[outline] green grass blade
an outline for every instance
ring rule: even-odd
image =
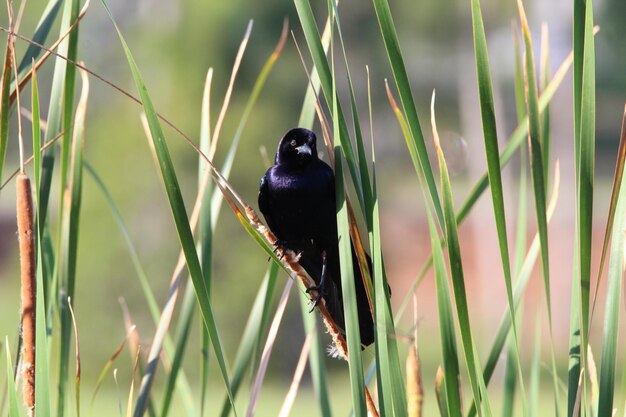
[[[517,372],[518,360],[514,339],[510,334],[507,341],[503,386],[503,395],[502,416],[513,416],[515,401],[515,395],[517,384],[517,380],[519,373]]]
[[[360,335],[357,309],[353,267],[349,229],[348,210],[345,195],[340,145],[336,145],[335,152],[335,164],[337,207],[337,215],[341,277],[341,282],[343,294],[343,305],[346,324],[350,377],[352,392],[352,403],[356,417],[367,415],[365,404],[364,379],[361,357]],[[339,133],[336,129],[335,136]]]
[[[592,234],[594,166],[595,154],[595,59],[593,29],[593,15],[592,0],[587,0],[585,7],[585,25],[582,84],[580,127],[580,147],[578,179],[577,183],[579,244],[578,251],[580,266],[579,272],[580,276],[581,306],[581,342],[583,347],[587,346],[589,330],[591,271]],[[582,362],[584,367],[587,352],[582,348]]]
[[[39,196],[41,172],[41,155],[39,151],[41,147],[40,109],[39,98],[39,92],[36,72],[33,65],[32,71],[33,71],[31,86],[32,90],[31,99],[32,121],[33,153],[33,163],[34,183],[36,202],[39,200]]]
[[[598,408],[598,416],[612,415],[615,387],[616,357],[622,284],[622,279],[624,270],[625,240],[624,230],[626,230],[626,182],[622,182],[617,200],[616,216],[613,225],[611,251],[608,274],[607,297],[606,301],[600,377]]]
[[[213,230],[211,222],[212,212],[209,198],[212,194],[213,184],[208,182],[200,211],[197,231],[198,241],[198,254],[209,297],[211,292],[213,252],[212,248]],[[206,155],[210,153],[211,139],[210,106],[210,96],[213,73],[213,68],[208,69],[203,93],[201,111],[200,141],[199,146],[200,150]],[[201,349],[203,353],[200,358],[200,417],[204,416],[208,385],[209,361],[209,347],[210,339],[206,327],[202,324],[200,328],[201,336]],[[209,165],[203,158],[199,156],[198,175],[198,188],[201,189],[206,171],[210,169]]]
[[[301,311],[303,316],[304,328],[305,334],[313,334],[311,349],[309,353],[309,368],[314,389],[320,408],[320,415],[324,417],[331,417],[332,415],[330,400],[329,385],[327,371],[325,364],[326,353],[320,337],[319,325],[316,321],[316,316],[310,313],[310,299],[306,294],[300,293],[300,299]]]
[[[460,417],[462,413],[460,378],[457,347],[452,306],[450,298],[450,290],[444,261],[443,252],[439,240],[439,236],[430,211],[430,207],[426,206],[434,265],[437,296],[437,301],[442,352],[442,362],[444,371],[446,416],[455,417]]]
[[[188,341],[195,309],[195,299],[194,290],[192,285],[188,285],[185,290],[175,338],[175,352],[168,376],[163,398],[160,417],[164,417],[168,416],[174,392],[176,388],[179,375],[182,370],[182,363]],[[189,391],[189,397],[183,397],[183,403],[185,407],[185,415],[190,416],[196,415],[191,406],[192,399]]]
[[[70,140],[72,136],[72,124],[75,89],[76,67],[71,64],[66,66],[64,86],[62,124],[63,124],[63,137],[61,141],[61,189],[63,189],[69,179],[69,172]],[[68,22],[68,27],[72,25],[77,19],[80,9],[80,0],[66,1],[63,13],[63,19]],[[71,61],[76,62],[78,50],[78,26],[69,35],[67,41],[65,55]]]
[[[471,329],[462,262],[451,188],[447,167],[439,141],[435,120],[434,105],[434,92],[431,104],[431,120],[439,164],[443,206],[444,214],[446,243],[449,256],[449,262],[454,292],[454,303],[456,307],[464,354],[472,390],[474,403],[478,405],[478,413],[481,417],[483,406],[488,414],[489,402],[486,391],[483,392],[479,381],[482,377],[482,372],[477,361]]]
[[[21,417],[22,413],[20,412],[20,408],[18,404],[18,398],[15,383],[13,376],[13,367],[9,345],[8,337],[5,337],[6,353],[7,384],[7,393],[9,401],[9,417]]]
[[[255,354],[258,355],[259,351],[254,347],[258,345],[258,340],[260,336],[265,334],[269,323],[269,309],[273,302],[276,285],[278,276],[279,268],[277,263],[271,262],[263,280],[249,314],[243,333],[239,342],[239,346],[234,360],[231,384],[233,395],[236,396],[243,383],[245,375],[249,371],[252,362],[256,361]],[[221,417],[227,417],[231,409],[230,402],[225,397],[220,414]]]
[[[359,117],[359,113],[356,101],[352,79],[350,72],[348,60],[340,22],[340,18],[337,6],[332,0],[329,1],[329,15],[332,11],[334,14],[337,30],[346,69],[346,78],[348,82],[348,88],[350,95],[351,113],[357,151],[357,157],[364,201],[364,214],[369,232],[372,227],[372,208],[374,204],[372,193],[372,187],[368,169]]]
[[[513,326],[513,346],[516,357],[512,362],[518,365],[517,373],[519,377],[521,398],[524,415],[526,415],[526,397],[522,371],[519,356],[519,334],[517,329],[515,309],[513,297],[511,272],[503,191],[494,105],[487,44],[479,0],[471,0],[474,46],[479,95],[489,182],[495,219],[506,290],[508,304]]]
[[[549,81],[550,71],[549,46],[549,42],[548,27],[545,21],[542,25],[541,38],[540,72],[540,90],[542,91],[546,88]],[[548,106],[541,114],[541,131],[544,177],[548,178],[549,173],[551,141],[550,128],[550,107]]]
[[[531,167],[531,174],[535,204],[537,225],[541,246],[542,272],[544,280],[544,288],[546,297],[547,315],[550,333],[552,375],[553,373],[554,404],[556,416],[560,414],[558,379],[552,333],[552,317],[549,262],[548,235],[546,212],[546,179],[544,173],[544,165],[543,161],[540,116],[537,85],[535,73],[535,65],[530,32],[521,0],[518,0],[518,5],[525,47],[526,57],[525,63],[526,97],[529,120],[529,156]]]
[[[44,10],[34,33],[31,38],[33,42],[40,44],[44,44],[56,20],[59,11],[63,2],[62,0],[49,0]],[[18,72],[21,79],[30,66],[33,59],[36,59],[41,54],[42,49],[33,44],[29,44],[18,67]]]
[[[76,112],[74,130],[71,145],[71,151],[68,155],[68,173],[69,179],[63,195],[65,202],[61,216],[61,228],[59,258],[59,282],[61,286],[59,293],[59,318],[61,323],[60,346],[59,396],[57,406],[57,416],[65,416],[65,392],[70,366],[71,337],[73,330],[73,326],[68,298],[74,299],[76,280],[76,269],[78,257],[78,242],[82,192],[83,157],[85,117],[89,88],[87,73],[82,74],[83,82],[81,97]]]
[[[500,164],[502,168],[509,162],[517,150],[527,137],[528,129],[528,119],[524,118],[517,127],[508,139],[507,143],[500,156]],[[463,203],[457,213],[457,223],[461,224],[470,212],[488,185],[488,176],[486,172],[476,183]],[[540,97],[539,102],[540,111],[542,111],[551,100],[558,88],[561,84],[571,65],[572,57],[570,54],[562,63],[549,85]],[[425,276],[432,265],[432,256],[426,262],[407,293],[398,310],[397,316],[403,314],[415,290]]]
[[[330,405],[326,367],[324,362],[326,356],[320,336],[319,327],[317,323],[315,315],[310,314],[310,300],[307,295],[301,293],[299,296],[305,334],[312,334],[313,339],[309,356],[309,367],[313,384],[314,390],[320,406],[320,412],[323,417],[330,417],[332,414]],[[307,88],[298,122],[298,126],[312,129],[315,117],[315,103],[320,87],[320,81],[316,66],[313,67],[310,72],[311,76],[311,81]],[[330,44],[330,20],[327,20],[326,25],[321,39],[322,47],[326,54]]]
[[[48,417],[51,415],[50,400],[50,388],[49,365],[48,354],[49,350],[48,345],[48,338],[46,326],[47,320],[46,321],[47,312],[44,297],[41,296],[44,292],[42,261],[41,237],[37,238],[38,246],[37,279],[36,318],[36,336],[35,347],[36,351],[35,362],[35,417]],[[33,86],[36,90],[36,81],[33,77]]]
[[[575,271],[575,277],[574,286],[581,294],[576,294],[577,302],[575,306],[572,301],[572,307],[581,311],[577,313],[578,324],[572,321],[570,352],[576,351],[575,347],[578,346],[577,354],[571,355],[568,385],[568,415],[573,415],[578,391],[580,367],[581,359],[584,364],[586,354],[585,349],[579,350],[582,342],[575,339],[583,337],[587,326],[583,310],[586,303],[582,295],[582,289],[578,288],[582,283],[583,272],[580,267],[585,261],[580,258],[580,250],[585,244],[580,241],[583,232],[581,222],[582,216],[580,210],[583,203],[580,199],[581,159],[581,131],[583,92],[583,78],[586,40],[587,12],[587,5],[592,6],[583,0],[573,0],[573,33],[572,37],[574,58],[573,75],[574,121],[574,134],[575,168],[577,191],[577,232],[576,241],[577,245],[575,253],[577,264]]]
[[[373,0],[380,29],[400,97],[402,107],[410,129],[412,141],[408,142],[412,154],[417,154],[422,173],[425,178],[439,224],[443,227],[444,219],[439,196],[437,191],[436,184],[420,124],[403,58],[390,9],[387,0]],[[418,166],[414,166],[417,171]]]
[[[551,321],[550,284],[546,211],[546,195],[541,144],[541,134],[539,118],[540,114],[538,102],[534,58],[532,51],[532,43],[529,29],[521,3],[518,3],[522,20],[522,29],[526,52],[526,56],[524,72],[527,85],[527,101],[529,132],[529,151],[531,166],[531,173],[535,202],[537,221],[541,245],[542,268],[547,301],[549,321]]]
[[[334,151],[335,161],[335,178],[336,200],[337,223],[341,280],[341,286],[343,294],[343,308],[345,320],[345,329],[348,348],[348,359],[353,410],[356,416],[363,416],[367,415],[364,385],[364,376],[361,355],[360,333],[354,277],[354,266],[352,260],[352,253],[348,210],[344,180],[342,154],[343,142],[340,127],[340,117],[336,90],[335,77],[332,75],[332,96],[333,134],[336,139]],[[334,55],[331,30],[331,48],[330,52],[332,61],[334,76]]]
[[[5,58],[3,68],[0,93],[0,184],[2,181],[2,175],[8,144],[8,138],[9,122],[10,108],[9,101],[11,90],[10,86],[12,69],[12,63],[9,45],[7,43],[7,47],[5,51]]]
[[[581,368],[581,351],[580,328],[580,305],[579,272],[578,274],[579,265],[577,251],[574,250],[572,278],[572,287],[570,300],[570,326],[569,349],[568,374],[568,396],[567,400],[568,406],[568,416],[578,417],[574,413],[580,378]],[[574,243],[574,247],[578,248],[578,237],[575,235]]]
[[[333,90],[334,80],[321,40],[309,2],[306,0],[294,0],[294,2],[307,43],[321,83],[321,87],[329,107],[336,106],[336,112],[338,127],[340,134],[334,133],[335,141],[341,141],[341,150],[345,156],[361,209],[364,210],[365,203],[361,181],[361,177],[351,141],[342,109],[336,96],[336,91]]]
[[[371,235],[372,261],[374,284],[374,307],[376,331],[376,358],[378,377],[378,387],[380,408],[385,410],[385,415],[392,415],[403,416],[408,414],[406,398],[406,391],[399,358],[395,326],[391,307],[388,281],[385,273],[382,250],[379,205],[377,193],[375,162],[375,153],[372,153],[372,181],[373,185],[372,196],[373,207],[370,217],[372,222]]]
[[[537,411],[539,408],[539,401],[540,385],[541,381],[540,374],[541,369],[540,365],[541,353],[541,320],[538,318],[536,322],[535,338],[533,351],[530,368],[530,377],[528,401],[529,415],[531,417],[540,417]]]
[[[138,90],[139,90],[141,99],[150,129],[152,141],[158,158],[158,162],[182,248],[196,293],[204,321],[211,338],[212,345],[215,352],[223,380],[231,402],[233,402],[226,362],[219,336],[216,322],[207,293],[201,268],[179,186],[164,136],[162,131],[153,105],[134,59],[106,3],[102,1],[117,32],[125,53]],[[135,409],[135,416],[142,415],[145,404],[138,403]]]

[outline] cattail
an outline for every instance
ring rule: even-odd
[[[422,413],[423,397],[423,390],[421,378],[420,363],[416,347],[413,343],[409,348],[406,364],[407,386],[407,394],[408,416],[411,417],[421,417]]]
[[[30,181],[26,175],[22,173],[17,176],[17,217],[21,267],[22,334],[23,343],[22,360],[23,394],[25,403],[31,416],[34,414],[35,398],[35,338],[36,308],[36,270],[33,225],[33,205]]]

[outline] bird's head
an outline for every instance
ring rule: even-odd
[[[275,159],[275,164],[289,164],[301,166],[305,166],[310,162],[318,158],[316,144],[316,135],[310,130],[303,128],[295,128],[288,131],[281,140],[278,147]]]

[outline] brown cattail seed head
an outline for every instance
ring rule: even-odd
[[[21,272],[22,332],[23,344],[22,359],[23,389],[24,401],[29,411],[29,415],[33,415],[35,403],[35,339],[36,285],[35,243],[33,225],[33,205],[30,181],[24,173],[18,175],[16,195],[17,199],[17,212],[18,234],[20,253]]]

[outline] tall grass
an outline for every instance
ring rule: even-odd
[[[24,87],[31,85],[35,222],[31,230],[36,258],[34,406],[20,404],[17,387],[23,383],[10,352],[17,352],[18,368],[33,360],[6,339],[6,383],[0,413],[60,417],[85,414],[81,393],[79,334],[72,316],[76,286],[81,284],[76,271],[81,223],[92,221],[81,212],[83,174],[95,179],[119,227],[156,327],[148,349],[137,347],[135,327],[128,329],[139,375],[128,384],[127,415],[176,416],[175,398],[188,416],[254,414],[292,284],[288,282],[277,307],[274,294],[282,282],[281,269],[298,285],[306,335],[293,379],[280,413],[287,416],[297,397],[306,360],[318,402],[312,407],[323,416],[332,416],[331,402],[349,403],[354,415],[426,416],[421,399],[438,405],[440,416],[498,416],[494,398],[503,397],[502,416],[609,416],[622,413],[626,398],[617,390],[616,373],[626,374],[625,364],[619,364],[619,324],[625,252],[626,200],[622,178],[626,153],[626,133],[622,132],[602,249],[592,247],[595,145],[595,64],[593,2],[574,0],[573,51],[550,77],[548,37],[543,35],[541,61],[536,65],[530,26],[521,1],[517,1],[521,35],[514,31],[515,93],[518,123],[505,142],[498,139],[496,126],[501,123],[494,104],[487,33],[479,0],[469,0],[477,85],[487,168],[460,206],[439,137],[433,92],[430,118],[436,158],[431,162],[406,61],[416,58],[403,54],[395,20],[388,0],[372,0],[379,31],[393,77],[386,85],[389,103],[373,103],[369,75],[366,87],[356,84],[341,18],[344,6],[328,0],[322,7],[305,0],[293,0],[298,19],[293,37],[301,55],[308,80],[299,125],[312,128],[316,115],[335,172],[341,272],[346,329],[338,329],[321,302],[316,315],[308,314],[310,300],[302,294],[313,283],[290,250],[275,249],[275,237],[262,223],[252,207],[228,181],[246,126],[288,38],[286,26],[258,75],[220,168],[215,158],[232,95],[237,94],[236,80],[253,26],[249,24],[234,63],[228,88],[215,124],[211,120],[212,69],[208,69],[200,115],[200,139],[193,140],[158,113],[132,51],[105,0],[91,11],[107,15],[119,38],[138,96],[103,80],[136,103],[146,128],[146,137],[162,182],[180,247],[179,263],[173,270],[166,300],[157,300],[117,204],[98,172],[84,158],[85,116],[89,109],[89,76],[103,79],[79,62],[78,36],[89,2],[49,0],[19,64],[11,59],[14,22],[9,22],[0,93],[0,177],[13,181],[5,166],[8,143],[21,137],[21,132],[9,132],[9,122]],[[431,254],[405,294],[393,293],[400,308],[394,313],[385,265],[377,153],[383,141],[375,136],[373,112],[391,112],[396,117],[417,177],[426,215]],[[573,95],[576,202],[575,247],[573,258],[569,349],[563,351],[554,341],[549,248],[557,243],[548,230],[559,192],[559,164],[551,159],[550,102],[573,63]],[[272,261],[262,279],[236,351],[230,352],[220,336],[230,330],[218,321],[212,288],[216,227],[224,201],[243,228]],[[507,307],[499,322],[494,340],[477,340],[478,320],[469,308],[471,273],[461,256],[464,243],[457,230],[489,187],[499,249],[490,257],[501,262]],[[416,329],[408,329],[401,319],[431,267],[434,273],[440,343],[438,376],[420,374],[419,350],[431,342]],[[169,142],[182,139],[198,157],[198,188],[191,216],[184,201]],[[374,348],[361,352],[354,275],[355,268],[362,270],[376,327]],[[338,400],[327,367],[321,328],[329,331],[350,381],[350,396]],[[546,315],[539,315],[521,308],[538,256],[544,288]],[[518,191],[503,186],[502,169],[519,153],[521,164]],[[203,352],[198,381],[185,374],[189,346],[197,342]],[[530,178],[537,232],[531,244],[526,246],[527,182]],[[56,56],[49,95],[40,93],[36,70]],[[593,317],[605,259],[609,258],[604,316]],[[507,227],[515,214],[507,211],[505,199],[518,201],[515,249],[511,252]],[[493,377],[508,340],[505,383],[499,390]],[[602,253],[596,286],[592,289],[592,253]],[[41,97],[49,97],[45,133],[42,141]],[[105,365],[96,390],[117,359],[124,343]],[[592,320],[603,320],[603,336],[589,334]],[[51,48],[42,47],[58,24],[60,36]],[[192,323],[198,309],[202,324],[198,343]],[[533,334],[522,333],[522,322],[537,321]],[[162,390],[153,388],[157,372],[166,374]],[[161,123],[173,126],[177,135],[167,139]],[[321,35],[315,14],[324,13],[326,26]],[[77,100],[76,68],[81,69],[81,97]],[[359,103],[357,91],[367,88],[368,103]],[[50,195],[57,186],[61,197],[55,208]],[[32,327],[19,334],[31,346]],[[215,390],[222,402],[210,402],[208,390]],[[541,385],[545,371],[552,377],[550,386]],[[360,262],[353,264],[351,246],[355,246]],[[369,118],[366,124],[359,118],[367,105]],[[209,357],[216,359],[218,372],[211,371]],[[246,384],[253,384],[249,398],[243,398]],[[596,378],[593,357],[601,365]],[[550,399],[550,412],[539,397]],[[372,256],[371,270],[366,260],[366,251]],[[558,366],[568,359],[567,372]],[[217,375],[219,387],[209,381]],[[522,354],[532,346],[532,355]]]

